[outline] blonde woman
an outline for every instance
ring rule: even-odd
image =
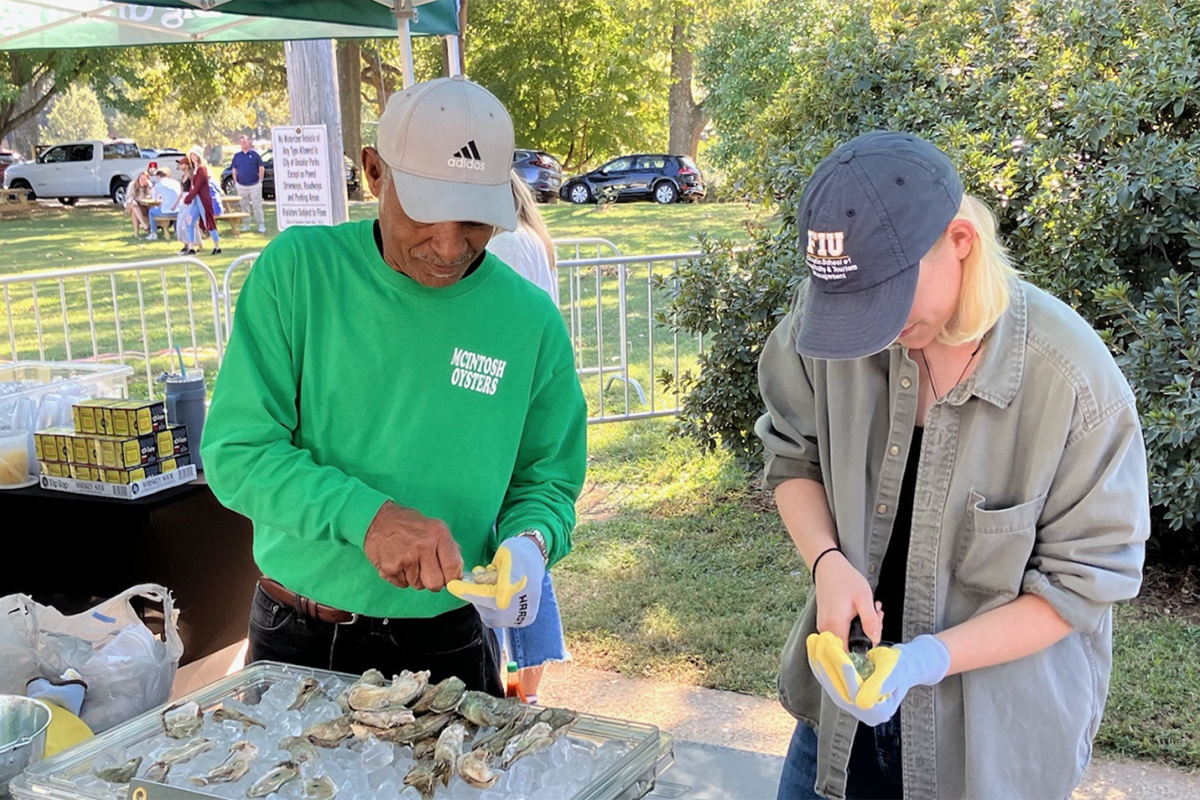
[[[511,174],[512,190],[518,216],[518,226],[516,231],[499,233],[490,240],[487,249],[524,277],[547,292],[558,304],[559,296],[557,277],[555,273],[556,258],[553,243],[545,222],[539,212],[531,191],[515,172]]]
[[[131,217],[134,237],[140,237],[142,228],[145,227],[149,233],[153,231],[147,218],[147,210],[141,201],[150,199],[152,187],[148,171],[139,172],[127,189],[127,198],[124,206],[125,210]]]
[[[189,255],[196,254],[198,250],[199,238],[197,231],[197,222],[201,209],[198,203],[192,202],[185,202],[185,196],[190,192],[194,178],[194,168],[193,163],[187,156],[179,160],[177,164],[180,170],[180,189],[170,210],[178,212],[176,223],[176,235],[183,245],[180,251],[180,255]]]
[[[207,232],[212,240],[213,246],[212,255],[221,254],[220,239],[217,229],[216,215],[220,213],[216,208],[213,189],[210,185],[209,170],[200,147],[195,145],[187,154],[192,170],[190,187],[183,199],[183,204],[191,204],[196,212],[197,227]],[[193,248],[199,244],[199,236],[193,233]]]
[[[772,333],[759,360],[759,384],[767,412],[756,424],[767,454],[765,480],[774,491],[780,515],[813,576],[814,588],[785,648],[779,684],[781,702],[799,720],[781,776],[778,798],[879,798],[1068,797],[1083,774],[1103,709],[1112,663],[1112,604],[1138,593],[1149,521],[1146,459],[1137,411],[1129,386],[1100,338],[1073,309],[1015,276],[987,206],[963,193],[962,180],[947,156],[915,135],[873,131],[844,144],[817,167],[803,192],[799,215],[809,279],[799,285],[792,309]],[[861,678],[846,650],[865,637],[874,673]]]

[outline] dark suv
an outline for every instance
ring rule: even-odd
[[[596,202],[597,196],[614,193],[617,200],[652,200],[661,204],[670,204],[682,200],[699,201],[706,193],[702,174],[692,159],[683,155],[637,154],[619,157],[586,174],[572,178],[565,182],[559,194],[563,198],[577,204]]]
[[[559,161],[545,151],[525,149],[515,149],[512,168],[530,189],[537,200],[544,203],[557,200],[562,182],[562,169]]]
[[[275,200],[275,186],[273,168],[273,150],[268,150],[260,154],[264,166],[263,187],[263,198],[267,200]],[[359,177],[358,170],[349,158],[344,155],[345,178],[348,192],[356,192],[359,187]],[[221,185],[223,193],[227,195],[236,195],[236,186],[232,172],[232,163],[224,168],[221,178]]]

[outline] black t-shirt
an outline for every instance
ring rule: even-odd
[[[910,543],[916,481],[923,434],[923,427],[914,427],[909,453],[904,472],[891,535],[883,562],[875,594],[876,600],[882,603],[884,615],[882,638],[885,643],[902,642],[903,615],[908,552]]]

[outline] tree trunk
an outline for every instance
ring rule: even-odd
[[[337,41],[337,69],[339,84],[339,98],[342,128],[343,145],[346,153],[354,163],[360,176],[360,184],[358,190],[348,193],[350,200],[363,200],[361,152],[363,145],[361,132],[362,98],[361,78],[362,74],[361,46],[358,40],[351,39]]]
[[[23,52],[8,53],[8,82],[15,86],[23,87],[20,93],[8,100],[0,101],[0,141],[23,126],[33,125],[36,140],[37,117],[61,91],[70,86],[84,70],[88,62],[86,57],[81,59],[70,72],[56,73],[52,67],[54,51],[46,51],[42,60],[38,61],[39,55],[31,56]]]
[[[668,97],[669,117],[669,153],[696,157],[701,134],[707,121],[706,115],[701,105],[694,100],[692,89],[693,55],[691,43],[686,35],[687,27],[677,18],[672,28],[671,53],[671,69],[672,81]]]

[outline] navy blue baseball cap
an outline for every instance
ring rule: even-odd
[[[803,356],[826,359],[854,359],[877,353],[893,343],[900,334],[912,308],[921,258],[932,248],[959,211],[963,194],[962,180],[948,157],[933,145],[911,134],[874,130],[838,147],[816,167],[801,197],[798,225],[810,275],[808,290],[801,293],[795,349]]]

